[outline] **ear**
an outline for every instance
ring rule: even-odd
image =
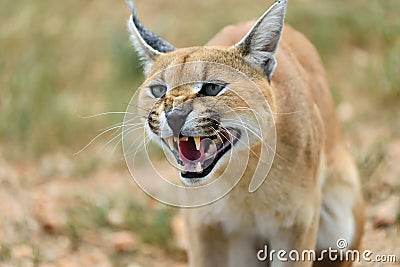
[[[243,56],[249,63],[262,70],[270,81],[277,64],[275,56],[282,33],[287,4],[287,0],[277,0],[263,15],[255,24],[246,36],[238,43],[234,47],[240,51]]]
[[[127,4],[131,10],[132,15],[128,21],[128,29],[130,32],[130,39],[134,47],[135,48],[144,64],[144,71],[146,75],[149,72],[156,58],[162,54],[170,52],[177,49],[169,43],[146,28],[141,24],[137,17],[136,12],[133,1],[126,0]]]

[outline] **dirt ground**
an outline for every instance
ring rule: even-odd
[[[182,219],[177,209],[167,207],[150,198],[141,191],[130,176],[119,148],[112,151],[118,140],[100,139],[79,154],[73,154],[87,144],[104,125],[122,122],[113,113],[86,120],[81,117],[112,111],[123,112],[133,92],[143,80],[139,62],[129,43],[125,25],[130,12],[123,1],[114,1],[112,8],[109,1],[80,0],[58,1],[37,0],[33,1],[0,1],[0,37],[0,206],[0,267],[154,267],[187,267]],[[287,21],[305,34],[316,46],[323,60],[345,137],[359,168],[367,207],[367,220],[362,248],[372,251],[374,255],[395,255],[398,263],[380,262],[359,262],[355,266],[400,266],[400,36],[400,0],[340,1],[295,0],[291,2]],[[271,1],[247,0],[189,1],[161,0],[136,1],[138,12],[144,24],[179,47],[203,44],[223,26],[259,17]]]
[[[82,156],[74,156],[62,154],[50,155],[35,163],[10,164],[0,156],[0,266],[35,266],[46,267],[55,266],[60,267],[73,266],[125,266],[129,267],[150,266],[187,266],[185,253],[182,249],[182,222],[178,212],[174,209],[168,223],[172,225],[165,230],[167,240],[148,241],[141,231],[158,231],[163,234],[162,229],[143,229],[136,225],[127,223],[130,211],[135,216],[147,216],[145,210],[130,210],[128,203],[135,203],[145,209],[156,211],[163,207],[140,191],[123,165],[118,164],[119,156],[115,152],[112,157],[96,158],[94,163],[82,163]],[[381,178],[364,182],[364,191],[367,198],[367,209],[368,217],[362,248],[370,250],[376,255],[397,255],[397,263],[358,262],[355,266],[400,266],[400,241],[397,217],[399,210],[399,197],[392,194],[392,189],[398,187],[400,170],[397,159],[400,154],[400,140],[392,143],[384,161],[380,163],[381,172],[385,174]],[[78,168],[82,164],[87,166]],[[114,163],[109,159],[114,158]]]

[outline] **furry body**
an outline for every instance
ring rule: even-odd
[[[363,203],[357,169],[351,156],[346,150],[328,86],[325,72],[318,54],[312,44],[300,33],[288,26],[282,26],[286,1],[278,1],[259,21],[229,26],[220,31],[206,46],[180,49],[170,48],[167,53],[160,51],[143,37],[134,23],[130,24],[135,47],[144,59],[147,78],[140,89],[140,108],[152,112],[141,114],[147,117],[148,133],[155,139],[169,141],[175,134],[176,121],[169,114],[177,115],[186,112],[177,137],[192,138],[211,135],[210,129],[216,130],[234,127],[224,109],[261,107],[261,102],[266,100],[271,108],[276,129],[276,155],[267,179],[256,192],[248,193],[249,184],[257,164],[262,142],[249,138],[252,151],[246,170],[239,183],[226,197],[212,204],[199,208],[183,210],[186,218],[189,241],[189,266],[194,267],[221,267],[266,266],[267,263],[257,260],[257,251],[267,245],[270,250],[315,250],[320,251],[329,247],[336,248],[336,242],[343,238],[350,244],[349,249],[355,249],[359,247],[363,226]],[[215,96],[201,95],[203,88],[187,84],[174,87],[168,86],[183,78],[213,82],[219,77],[223,80],[224,74],[213,65],[205,64],[203,68],[192,69],[186,65],[194,62],[212,62],[228,66],[245,74],[262,92],[262,98],[255,98],[246,103],[234,93],[251,94],[245,84],[238,80],[226,78],[227,88]],[[222,156],[212,171],[205,176],[204,181],[230,178],[222,173],[229,163],[226,156]],[[313,266],[312,262],[305,261],[293,262],[274,259],[268,266]],[[153,97],[149,91],[158,72],[157,83],[165,87],[165,95]],[[331,262],[327,260],[314,266],[350,266],[351,262]],[[194,178],[186,178],[181,172],[181,179],[188,186],[194,185]],[[248,121],[250,127],[253,123],[245,111],[238,111],[239,116]],[[231,147],[240,157],[240,144]],[[183,66],[171,72],[166,71],[172,66]],[[196,176],[189,163],[185,167]],[[196,183],[204,180],[200,177],[195,179]],[[180,148],[179,142],[174,149]]]

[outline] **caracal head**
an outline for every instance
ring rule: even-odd
[[[149,136],[160,145],[164,145],[175,158],[182,182],[189,186],[202,184],[218,177],[229,163],[229,155],[239,156],[240,152],[263,141],[260,137],[260,118],[256,118],[259,110],[265,109],[264,101],[271,101],[268,88],[277,64],[275,57],[283,29],[287,0],[281,0],[276,2],[261,17],[242,40],[231,47],[195,47],[178,49],[146,28],[139,22],[132,2],[128,2],[132,12],[128,25],[131,35],[131,40],[143,63],[146,79],[139,89],[138,113],[146,118],[144,122]],[[268,118],[261,118],[263,124],[267,123]],[[260,85],[264,88],[257,92]]]

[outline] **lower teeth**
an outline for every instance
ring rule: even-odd
[[[212,142],[209,146],[207,153],[205,153],[205,156],[214,154],[217,150],[217,146],[213,143]]]
[[[197,173],[201,173],[203,171],[202,168],[201,164],[202,163],[198,162],[196,167],[196,171]]]

